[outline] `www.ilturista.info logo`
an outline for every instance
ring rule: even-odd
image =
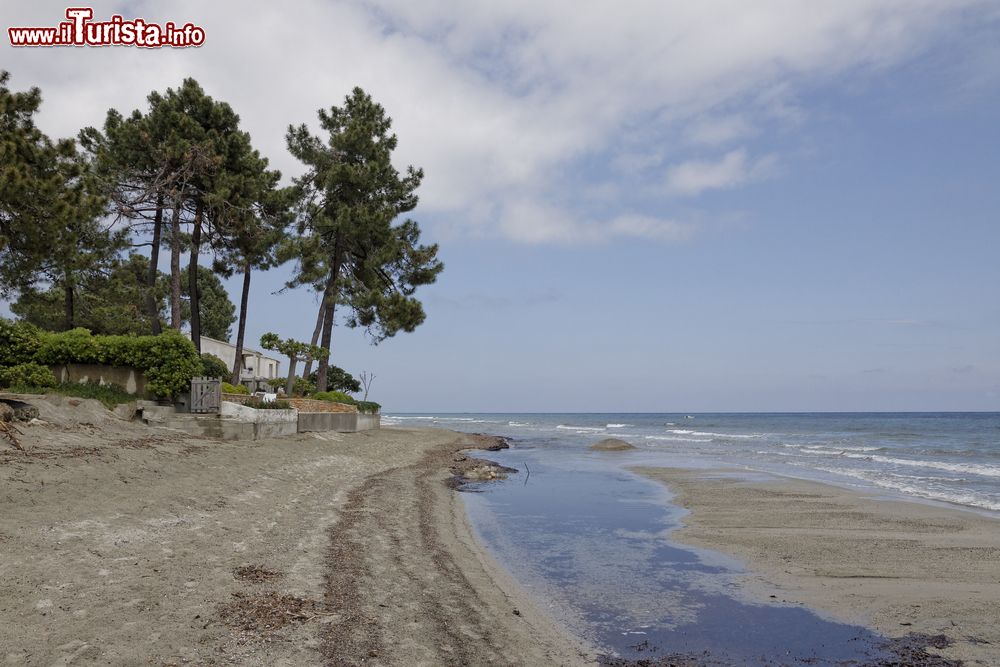
[[[92,46],[135,46],[147,48],[173,47],[180,48],[201,46],[205,40],[205,29],[188,22],[181,27],[170,21],[162,25],[139,18],[125,20],[121,15],[113,15],[109,21],[91,21],[94,9],[86,7],[69,7],[65,12],[66,20],[53,27],[8,27],[8,34],[11,45],[17,47]]]

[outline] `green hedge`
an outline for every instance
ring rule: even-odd
[[[203,374],[203,364],[191,341],[172,329],[158,336],[94,336],[88,330],[80,328],[60,333],[44,332],[28,325],[0,319],[0,366],[15,366],[32,362],[45,366],[72,364],[98,364],[134,367],[144,373],[147,391],[155,396],[173,397],[187,389],[191,378]]]
[[[13,366],[31,361],[41,344],[41,331],[36,327],[25,322],[13,322],[4,318],[0,318],[0,366]]]
[[[266,402],[259,398],[253,398],[243,403],[244,406],[255,409],[291,409],[291,405],[288,401],[282,400],[275,400],[268,402]]]
[[[249,389],[243,385],[233,385],[224,381],[221,384],[221,389],[222,393],[235,394],[249,395],[250,393]]]
[[[228,368],[225,362],[218,357],[209,353],[201,353],[202,372],[202,376],[205,377],[223,379],[231,377],[232,373],[232,369]]]
[[[325,392],[318,392],[311,395],[310,398],[318,400],[354,405],[357,403],[356,399],[341,391],[327,391]]]
[[[377,403],[369,401],[359,401],[343,392],[337,391],[328,391],[312,394],[310,398],[318,400],[322,400],[356,406],[359,412],[366,413],[375,413],[380,411],[381,406]]]
[[[48,367],[32,362],[28,362],[5,368],[0,368],[0,386],[7,387],[15,386],[54,387],[57,383],[56,377]]]

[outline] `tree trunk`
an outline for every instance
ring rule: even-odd
[[[286,397],[290,397],[294,386],[295,374],[295,370],[297,359],[295,356],[289,356],[289,369],[286,382],[285,393]]]
[[[192,234],[188,276],[189,286],[191,340],[199,354],[201,353],[201,334],[200,303],[198,285],[198,268],[203,210],[203,203],[199,200],[197,204]]]
[[[159,302],[155,294],[158,271],[158,264],[161,241],[162,226],[164,199],[162,193],[157,196],[156,209],[154,220],[152,243],[147,284],[146,307],[151,323],[151,328],[153,335],[159,335],[162,331],[160,319]]]
[[[179,331],[182,325],[181,306],[181,280],[180,257],[181,250],[180,231],[181,200],[175,199],[171,223],[171,328]]]
[[[74,328],[74,314],[75,304],[74,285],[72,277],[67,273],[64,279],[64,326],[67,331]]]
[[[336,285],[341,265],[341,256],[339,237],[334,246],[334,259],[327,285],[326,294],[330,297],[326,304],[320,346],[327,350],[328,354],[318,360],[317,377],[316,387],[318,392],[326,392],[328,381],[329,356],[336,302]]]
[[[237,337],[236,344],[235,358],[232,379],[232,384],[239,385],[242,366],[242,356],[244,344],[245,331],[251,280],[252,267],[249,260],[245,258],[243,281]]]
[[[315,326],[310,343],[314,346],[318,345],[319,337],[321,333],[323,325],[326,306],[327,293],[324,290],[324,295],[319,307]],[[303,378],[307,378],[310,374],[312,369],[313,359],[310,354],[305,364],[303,372]]]

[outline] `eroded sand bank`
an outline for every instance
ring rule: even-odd
[[[444,484],[459,449],[478,444],[471,437],[440,430],[396,430],[343,435],[311,435],[249,443],[222,443],[116,420],[89,401],[56,400],[41,410],[47,423],[21,427],[26,454],[0,443],[0,662],[6,664],[156,664],[320,665],[586,664],[581,647],[539,613],[473,540],[458,495]]]
[[[762,597],[801,603],[844,621],[861,622],[893,638],[910,633],[944,634],[955,643],[939,652],[944,656],[984,665],[1000,665],[1000,520],[957,509],[912,502],[887,501],[835,486],[788,479],[753,481],[719,471],[637,468],[638,472],[667,485],[678,504],[690,510],[681,529],[671,535],[674,540],[736,556],[747,564],[749,585]]]

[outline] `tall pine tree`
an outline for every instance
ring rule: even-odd
[[[349,309],[348,326],[363,326],[376,343],[401,331],[412,331],[426,318],[421,303],[413,296],[418,286],[433,283],[444,265],[437,259],[437,245],[419,245],[419,227],[412,219],[396,223],[400,216],[415,209],[418,199],[415,193],[424,174],[411,166],[401,175],[390,161],[398,143],[385,110],[361,89],[356,87],[341,106],[319,111],[320,126],[329,134],[325,141],[311,134],[306,125],[288,127],[287,141],[290,152],[307,166],[307,172],[298,182],[304,193],[299,232],[305,237],[301,246],[299,269],[291,284],[311,284],[325,295],[320,347],[329,351],[336,307],[340,301]],[[318,359],[317,389],[324,392],[327,388],[329,357]]]

